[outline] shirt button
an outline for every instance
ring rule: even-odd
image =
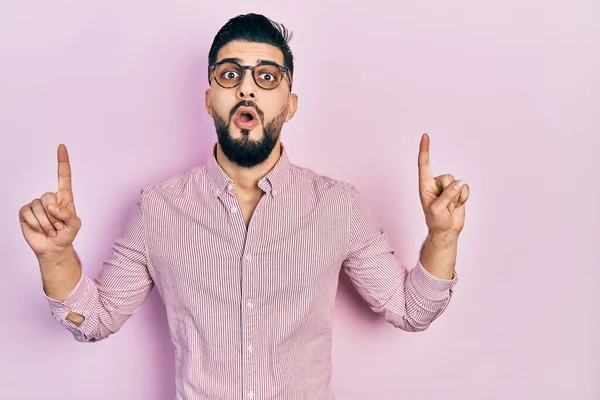
[[[235,207],[233,207],[229,210],[233,213],[235,213],[239,210]]]
[[[253,305],[252,301],[248,301],[247,303],[247,307],[248,309],[252,309],[254,305]]]
[[[244,258],[247,262],[250,262],[252,258],[251,253],[250,255],[249,253],[245,255]]]
[[[233,186],[232,184],[228,184],[227,187],[228,190],[231,191],[233,190]]]
[[[248,354],[252,354],[253,350],[253,348],[252,344],[250,344],[247,346],[247,350]]]
[[[216,198],[217,197],[220,195],[220,190],[215,190],[214,194]]]
[[[252,400],[253,398],[254,400],[254,394],[252,390],[251,389],[248,393],[248,399]]]
[[[276,196],[278,192],[276,191],[278,190],[272,190],[272,194],[275,196]]]

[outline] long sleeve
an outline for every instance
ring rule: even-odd
[[[408,331],[423,331],[445,310],[450,300],[453,288],[457,282],[456,273],[452,280],[440,279],[432,275],[417,261],[416,266],[408,271],[394,254],[387,235],[383,232],[370,209],[356,188],[351,186],[351,209],[349,221],[349,250],[342,266],[357,290],[374,312],[383,314],[385,319],[396,327]]]
[[[153,282],[147,268],[147,254],[145,242],[143,208],[143,190],[142,196],[126,225],[122,236],[114,241],[110,258],[103,263],[103,268],[95,279],[91,279],[83,273],[81,279],[71,293],[61,302],[53,299],[44,294],[50,305],[54,317],[71,332],[76,340],[83,342],[92,342],[101,340],[118,331],[128,318],[140,309],[154,286]],[[82,324],[78,327],[66,318],[70,311],[84,316]]]

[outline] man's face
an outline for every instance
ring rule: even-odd
[[[290,93],[289,77],[286,73],[280,84],[274,89],[270,90],[263,89],[255,83],[250,70],[246,70],[242,80],[235,88],[222,88],[214,79],[215,72],[211,72],[211,87],[206,91],[205,102],[207,111],[213,118],[218,138],[218,142],[223,152],[230,161],[244,168],[251,168],[264,162],[277,144],[283,124],[292,118],[297,108],[297,96]],[[284,64],[282,52],[276,47],[268,44],[240,41],[232,41],[221,48],[217,56],[217,62],[226,59],[237,59],[241,66],[254,66],[261,62],[274,62],[280,65]]]

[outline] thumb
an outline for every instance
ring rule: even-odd
[[[451,203],[456,201],[457,198],[460,194],[462,188],[464,184],[464,182],[460,180],[456,180],[446,187],[439,197],[435,201],[432,207],[437,208],[441,210],[448,208]]]
[[[70,230],[78,230],[81,224],[80,219],[70,210],[55,203],[53,203],[48,205],[48,211],[56,218],[62,221],[66,226]]]

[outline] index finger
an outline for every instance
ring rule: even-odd
[[[72,188],[71,183],[71,170],[67,148],[64,144],[60,144],[57,150],[58,166],[58,191],[68,191],[70,192]]]
[[[421,138],[420,145],[420,149],[418,158],[419,176],[419,181],[433,180],[430,164],[429,149],[430,139],[428,134],[424,133]]]

